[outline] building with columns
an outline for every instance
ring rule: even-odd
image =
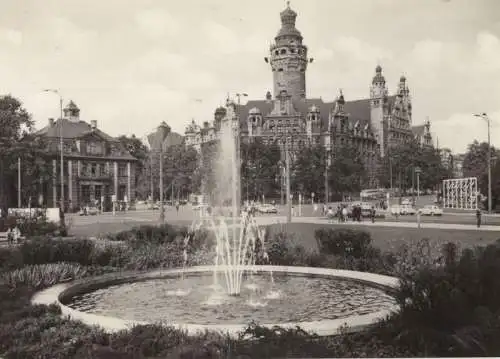
[[[92,120],[88,123],[80,119],[80,110],[72,100],[64,109],[64,118],[56,120],[50,118],[47,125],[36,133],[40,136],[43,136],[47,144],[47,152],[52,160],[52,181],[44,184],[42,189],[43,205],[49,207],[58,207],[61,196],[61,184],[60,139],[62,130],[63,144],[63,152],[64,200],[66,208],[72,210],[103,200],[104,209],[109,211],[112,207],[112,199],[115,194],[118,201],[133,201],[135,197],[135,168],[137,160],[121,144],[118,140],[105,133],[98,128],[96,120]]]
[[[382,67],[377,65],[371,82],[367,81],[367,98],[350,100],[349,95],[339,90],[334,101],[328,102],[320,98],[308,98],[306,90],[306,77],[307,69],[313,62],[301,33],[296,27],[297,13],[288,6],[280,14],[281,26],[269,50],[269,55],[263,59],[271,66],[273,94],[269,90],[263,98],[250,100],[244,104],[237,104],[228,100],[226,108],[221,107],[216,109],[212,123],[205,122],[202,127],[193,122],[185,130],[185,143],[200,150],[202,143],[217,140],[221,122],[227,120],[230,112],[239,120],[239,133],[242,141],[248,141],[257,136],[262,138],[264,142],[275,141],[283,136],[288,137],[292,151],[308,145],[321,145],[334,156],[337,148],[348,145],[356,147],[362,152],[369,175],[369,180],[365,187],[377,186],[376,174],[380,158],[385,156],[392,146],[414,139],[423,145],[433,146],[429,121],[422,126],[413,126],[411,97],[406,76],[401,76],[395,90],[394,94],[390,95]]]

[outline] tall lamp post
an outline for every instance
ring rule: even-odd
[[[64,159],[63,136],[63,98],[58,89],[44,89],[43,92],[50,92],[55,94],[59,96],[60,112],[60,124],[59,128],[60,144],[60,187],[61,194],[60,197],[60,208],[63,213],[64,211]]]
[[[488,169],[488,213],[490,213],[491,215],[492,209],[492,182],[491,165],[491,161],[492,157],[491,154],[490,131],[491,123],[490,119],[486,113],[481,113],[483,114],[474,114],[474,116],[479,117],[486,121],[487,122],[487,126],[488,148],[487,163]]]
[[[165,219],[163,195],[163,154],[164,142],[170,130],[167,124],[163,120],[158,128],[158,132],[160,141],[160,153],[159,174],[160,206],[160,223],[163,224]]]
[[[417,183],[417,200],[419,200],[420,196],[420,177],[421,169],[418,167],[417,166],[414,170],[416,175]]]

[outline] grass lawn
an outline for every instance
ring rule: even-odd
[[[340,228],[349,228],[368,231],[371,235],[373,245],[383,250],[389,250],[397,248],[404,242],[425,238],[442,243],[453,242],[457,244],[461,248],[471,247],[479,245],[486,245],[494,242],[500,238],[500,232],[484,231],[468,231],[428,228],[399,228],[377,227],[364,227],[343,225],[339,226],[324,224],[300,223],[292,223],[288,224],[274,224],[269,226],[271,233],[276,233],[283,229],[288,233],[292,233],[297,243],[308,249],[315,250],[317,246],[314,234],[317,229],[325,227]]]

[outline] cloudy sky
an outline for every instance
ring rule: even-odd
[[[21,99],[41,128],[49,118],[58,116],[58,100],[55,95],[41,92],[44,87],[59,88],[65,99],[73,99],[81,109],[82,120],[98,120],[98,126],[112,135],[133,134],[141,138],[164,119],[174,130],[183,132],[187,123],[194,117],[199,123],[212,119],[214,108],[223,103],[227,93],[247,92],[251,98],[261,99],[272,87],[270,67],[263,60],[280,25],[279,13],[286,6],[282,0],[86,0],[4,0],[0,14],[0,93],[9,93]],[[297,27],[302,33],[311,57],[315,58],[307,73],[308,97],[334,98],[341,87],[347,100],[367,97],[375,66],[381,63],[390,91],[394,93],[400,74],[406,74],[413,99],[414,124],[421,124],[428,116],[432,123],[432,130],[440,145],[462,152],[473,139],[486,140],[486,124],[470,115],[475,112],[488,112],[492,120],[492,141],[500,147],[500,0],[293,0],[290,6],[298,12]]]

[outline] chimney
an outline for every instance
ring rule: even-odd
[[[91,120],[91,129],[94,130],[97,128],[97,121],[95,120]]]
[[[49,118],[48,121],[49,127],[53,127],[55,123],[54,118]]]
[[[209,128],[209,122],[207,121],[206,120],[203,124],[204,128],[207,129]]]

